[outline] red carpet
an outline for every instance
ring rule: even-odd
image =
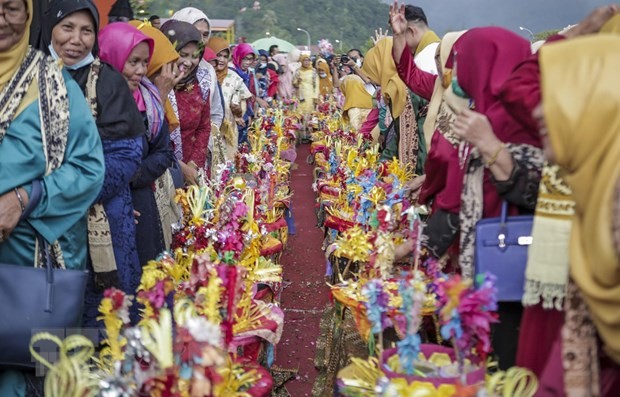
[[[318,335],[321,313],[328,300],[328,290],[324,279],[325,261],[321,246],[323,239],[323,232],[316,226],[317,222],[315,212],[315,195],[312,189],[312,167],[306,163],[310,145],[302,145],[297,148],[298,154],[297,159],[298,169],[292,171],[293,210],[296,226],[296,235],[290,236],[287,247],[281,259],[284,280],[291,283],[282,293],[281,304],[285,313],[284,329],[281,341],[277,346],[275,365],[287,369],[300,369],[297,378],[287,383],[286,387],[293,397],[310,396],[313,383],[317,375],[313,364],[316,340]]]

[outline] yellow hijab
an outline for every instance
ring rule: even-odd
[[[611,33],[620,34],[620,13],[618,13],[604,24],[600,31],[600,33]]]
[[[129,23],[154,40],[154,47],[151,59],[147,69],[147,77],[151,77],[158,72],[166,64],[177,61],[179,56],[174,46],[161,31],[142,21],[132,20]],[[173,131],[181,125],[168,98],[161,98],[164,103],[164,110],[169,126],[169,130]]]
[[[368,51],[364,59],[364,63],[361,71],[374,82],[379,83],[383,94],[390,98],[391,104],[392,115],[395,119],[400,116],[404,110],[406,105],[408,94],[407,88],[404,82],[399,78],[392,54],[393,39],[389,36],[378,41],[376,45]]]
[[[321,95],[331,95],[333,91],[333,84],[332,77],[329,66],[326,60],[321,58],[316,61],[316,67],[317,71],[322,71],[328,75],[324,78],[319,78],[319,89]]]
[[[20,40],[9,50],[0,53],[0,91],[10,81],[21,65],[27,53],[29,44],[30,28],[33,16],[33,4],[32,0],[25,0],[26,6],[26,10],[28,14],[24,33]],[[38,83],[34,78],[17,111],[16,116],[38,98]]]
[[[557,163],[567,171],[566,179],[572,189],[576,206],[570,250],[571,276],[582,292],[607,351],[616,363],[620,362],[620,259],[615,249],[612,234],[612,213],[614,192],[620,176],[620,93],[617,89],[620,85],[620,53],[611,49],[620,48],[620,36],[604,34],[568,40],[543,46],[540,51],[541,76],[544,112],[550,140]]]
[[[340,89],[345,97],[344,105],[342,110],[346,111],[352,108],[372,109],[372,97],[365,88],[363,80],[358,75],[349,75],[344,77],[340,85]]]
[[[300,56],[299,60],[300,66],[301,64],[300,70],[309,71],[309,70],[313,70],[311,63],[309,67],[305,67],[304,68],[303,63],[305,59],[310,59],[310,56],[305,54],[304,54]]]
[[[444,100],[444,93],[447,87],[444,86],[442,77],[450,73],[445,68],[445,64],[454,44],[466,31],[460,31],[458,32],[450,32],[444,35],[439,46],[439,53],[441,68],[439,71],[442,74],[436,79],[434,89],[429,106],[427,116],[423,128],[426,143],[426,147],[430,149],[432,137],[436,128],[436,123],[439,112],[440,105]]]
[[[440,39],[434,31],[428,30],[430,31],[425,32],[421,40],[416,49],[414,56],[416,56],[429,45],[435,43],[442,41]]]

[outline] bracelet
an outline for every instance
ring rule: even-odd
[[[19,188],[14,188],[14,191],[18,199],[20,204],[22,214],[25,210],[25,207],[22,195],[21,194],[18,189]]]
[[[485,166],[487,167],[485,168],[489,168],[495,164],[499,156],[499,155],[505,147],[506,147],[504,143],[502,143],[497,150],[493,155],[490,160],[486,162]]]

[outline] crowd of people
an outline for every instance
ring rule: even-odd
[[[48,245],[54,267],[89,270],[82,327],[97,327],[98,307],[105,289],[114,286],[132,295],[138,286],[143,266],[169,248],[179,215],[174,190],[209,179],[247,144],[253,121],[264,109],[294,105],[305,118],[299,140],[308,140],[313,127],[312,115],[320,104],[335,104],[353,130],[379,144],[382,160],[400,159],[419,175],[407,186],[418,205],[429,208],[420,255],[440,260],[445,270],[473,280],[476,270],[476,226],[480,220],[507,215],[535,214],[522,301],[499,302],[500,321],[493,333],[493,347],[502,369],[516,365],[531,369],[541,380],[540,395],[616,396],[620,387],[620,317],[615,309],[620,299],[620,255],[618,91],[620,13],[617,6],[600,7],[578,24],[550,37],[533,53],[530,42],[501,27],[479,27],[438,37],[421,7],[393,4],[390,9],[391,36],[380,34],[366,55],[356,48],[340,56],[328,50],[316,55],[296,49],[285,55],[276,46],[260,51],[246,43],[234,44],[211,33],[211,22],[204,12],[192,7],[183,8],[164,21],[155,15],[148,22],[122,18],[101,28],[98,9],[91,0],[53,0],[42,18],[42,43],[39,49],[29,46],[29,30],[34,21],[32,0],[3,1],[0,18],[0,262],[43,267],[42,245]],[[0,395],[24,395],[25,386],[19,371],[0,371]],[[407,242],[396,250],[401,258],[411,254],[416,245]],[[137,307],[130,317],[137,321]]]

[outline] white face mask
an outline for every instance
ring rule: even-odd
[[[356,63],[357,67],[360,68],[362,67],[362,63],[361,59],[358,58],[355,63]]]
[[[265,68],[267,65],[267,63],[265,63],[261,62],[260,65],[261,68]]]
[[[320,72],[318,73],[320,78],[326,78],[327,76],[328,75],[324,72]]]

